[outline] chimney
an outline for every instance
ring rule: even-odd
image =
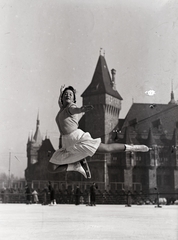
[[[112,76],[111,81],[113,90],[116,90],[116,86],[115,81],[116,70],[114,69],[112,69],[111,72]]]

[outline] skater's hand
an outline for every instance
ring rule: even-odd
[[[91,105],[85,105],[81,107],[81,112],[87,112],[93,110],[95,108]]]
[[[58,101],[59,107],[62,108],[61,97],[63,92],[65,88],[65,84],[61,86],[60,91],[60,95]]]
[[[65,88],[65,84],[61,86],[60,91],[60,96],[61,96]]]

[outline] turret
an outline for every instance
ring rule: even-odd
[[[173,81],[171,87],[172,85],[171,89],[172,87],[171,92],[171,99],[169,103],[167,104],[176,104],[176,102],[174,98],[173,85]]]
[[[113,90],[116,90],[116,86],[115,79],[116,71],[117,70],[113,69],[111,71],[112,79],[111,77],[112,86]]]
[[[39,112],[37,116],[36,126],[36,130],[34,135],[33,138],[36,146],[41,146],[43,138],[42,140],[42,138],[39,128],[40,123],[39,116]]]

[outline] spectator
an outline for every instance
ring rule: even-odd
[[[25,187],[26,203],[27,204],[31,204],[31,191],[29,185],[28,187],[28,183]]]
[[[38,196],[38,192],[35,190],[32,191],[33,199],[33,201],[36,205],[39,201]]]
[[[94,182],[90,188],[90,204],[91,202],[90,206],[96,206],[96,192],[97,186],[95,182]]]
[[[55,195],[55,191],[50,181],[49,180],[48,184],[49,182],[48,187],[50,194],[50,204],[49,205],[51,206],[56,205]]]
[[[4,186],[1,191],[2,200],[2,204],[3,203],[7,202],[5,200],[5,196],[6,188]]]
[[[85,194],[86,198],[85,203],[86,201],[86,206],[90,206],[91,205],[90,200],[90,189],[86,190],[85,189]]]
[[[128,207],[131,207],[132,195],[131,197],[132,194],[130,190],[128,190],[127,194],[126,192],[127,196],[127,204],[124,206]]]
[[[80,200],[81,192],[79,186],[77,185],[75,193],[75,205],[79,205],[80,204]]]
[[[48,203],[47,199],[48,193],[48,188],[46,185],[42,191],[43,196],[43,200],[42,205],[47,205]]]

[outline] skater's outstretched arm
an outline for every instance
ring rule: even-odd
[[[70,109],[69,110],[71,115],[76,114],[78,114],[88,112],[94,109],[95,108],[91,105],[86,105],[79,108],[80,107],[70,107]]]

